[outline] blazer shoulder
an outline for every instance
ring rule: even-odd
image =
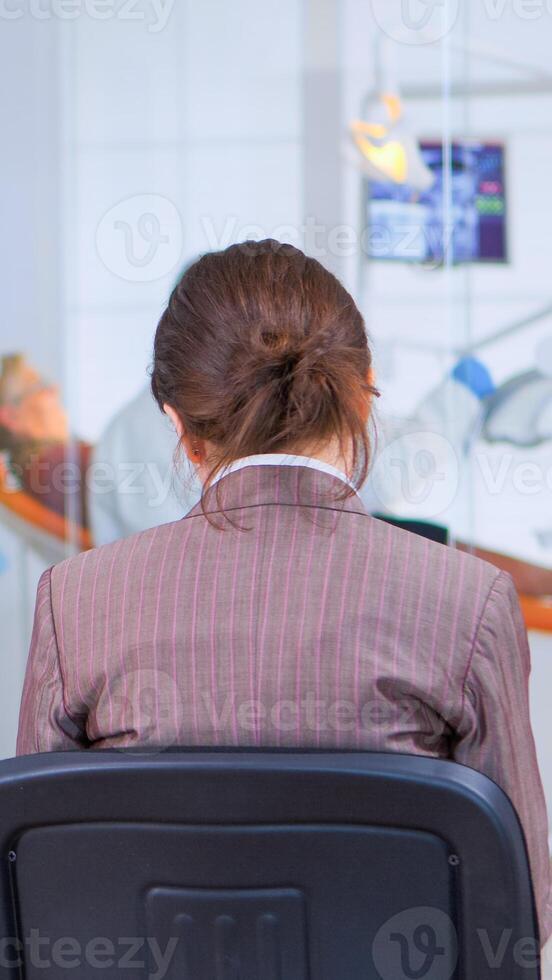
[[[444,578],[449,596],[455,587],[461,589],[467,602],[472,602],[476,595],[479,602],[484,602],[502,574],[506,575],[492,564],[469,553],[451,546],[432,541],[418,534],[373,518],[376,550],[380,554],[389,551],[394,565],[398,572],[408,564],[409,574],[419,581],[424,580],[430,594],[440,580]]]
[[[153,550],[155,544],[162,545],[171,534],[171,530],[181,523],[181,521],[160,525],[154,527],[108,544],[82,552],[55,565],[50,570],[51,591],[56,592],[66,582],[80,577],[85,568],[88,572],[96,568],[100,574],[100,569],[107,571],[114,564],[116,560],[125,565],[140,554],[144,555]]]

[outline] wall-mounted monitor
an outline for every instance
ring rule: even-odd
[[[507,205],[504,145],[498,142],[456,141],[450,146],[450,168],[449,151],[440,141],[420,141],[420,148],[424,161],[436,178],[430,190],[420,192],[409,186],[365,180],[365,205],[368,222],[365,251],[371,259],[421,263],[436,265],[447,263],[507,263]],[[450,199],[452,206],[446,204]]]

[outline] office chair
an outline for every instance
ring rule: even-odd
[[[453,763],[393,754],[293,751],[177,750],[164,752],[73,752],[29,757],[0,763],[0,827],[2,854],[0,909],[0,977],[44,980],[50,977],[192,980],[536,980],[540,976],[534,903],[524,840],[516,814],[504,793],[484,775]]]

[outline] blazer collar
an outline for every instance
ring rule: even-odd
[[[249,462],[255,457],[248,457],[247,464],[231,467],[206,491],[203,509],[200,501],[186,517],[195,516],[204,513],[228,512],[267,505],[298,506],[333,512],[347,511],[368,515],[361,499],[347,479],[340,471],[328,472],[328,467],[309,465],[308,457],[293,457],[293,462],[283,461],[286,457],[281,456],[276,463],[268,462],[265,456],[263,463]]]

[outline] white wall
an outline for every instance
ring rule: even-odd
[[[27,17],[14,21],[2,21],[0,33],[0,84],[3,94],[0,104],[0,123],[2,135],[2,180],[0,184],[0,210],[4,232],[0,238],[0,257],[2,304],[2,319],[0,325],[0,349],[4,352],[32,347],[35,363],[54,381],[62,380],[59,368],[63,339],[60,327],[60,247],[58,167],[59,155],[58,79],[56,67],[58,54],[58,34],[55,24],[48,24]]]
[[[95,440],[114,411],[145,383],[154,328],[181,264],[210,249],[253,234],[252,224],[268,236],[284,224],[299,224],[302,205],[302,3],[298,0],[239,0],[230,4],[217,0],[178,0],[163,31],[150,34],[144,21],[77,22],[66,44],[66,76],[72,93],[66,121],[66,151],[69,156],[66,237],[70,290],[67,300],[67,335],[74,354],[74,384],[70,391],[72,417],[80,434]],[[159,218],[161,234],[168,237],[151,263],[132,268],[125,256],[125,232],[114,221],[127,221],[130,246],[137,260],[147,255],[148,245],[136,224],[147,210]]]

